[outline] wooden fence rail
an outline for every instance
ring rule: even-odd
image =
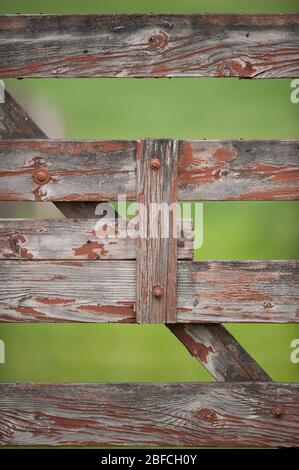
[[[165,323],[169,329],[204,366],[216,380],[228,383],[121,384],[0,384],[0,445],[118,445],[259,446],[299,446],[299,384],[275,383],[220,322],[299,322],[298,261],[211,261],[193,262],[193,225],[185,220],[183,233],[180,220],[173,219],[178,237],[163,239],[159,220],[155,227],[159,239],[134,237],[135,226],[119,217],[105,229],[117,230],[118,238],[106,238],[98,232],[95,208],[99,201],[116,200],[120,194],[147,206],[153,202],[172,204],[182,200],[299,200],[299,141],[258,140],[184,141],[173,139],[148,139],[137,141],[50,141],[6,90],[4,103],[0,105],[0,201],[53,201],[69,220],[0,220],[0,322],[133,322]],[[299,78],[299,15],[221,15],[0,15],[0,77],[182,77]],[[147,216],[140,211],[138,218],[139,228],[147,227]],[[128,229],[127,238],[119,236]]]
[[[137,141],[84,141],[22,140],[0,140],[0,200],[21,201],[87,201],[116,200],[119,194],[125,195],[128,200],[136,200],[136,165]],[[245,141],[241,140],[225,141],[202,141],[178,141],[178,200],[299,200],[299,141]],[[41,183],[35,176],[41,169],[48,173],[48,179]]]
[[[51,321],[124,322],[136,322],[136,261],[94,261],[56,260],[50,261],[10,260],[0,262],[0,321],[44,322]],[[178,261],[177,286],[177,305],[175,323],[217,322],[250,322],[299,323],[298,311],[299,299],[298,289],[299,271],[299,261],[206,261],[200,262]],[[170,319],[138,318],[142,322],[167,323]]]
[[[95,384],[28,384],[0,384],[1,443],[13,445],[55,445],[146,446],[153,445],[168,446],[250,446],[269,447],[299,446],[299,384],[249,383],[227,384],[205,383],[177,383],[153,384],[149,383]]]
[[[268,15],[232,14],[159,15],[0,15],[0,77],[127,77],[228,77],[251,78],[276,78],[299,77],[299,21],[298,14],[272,14]]]

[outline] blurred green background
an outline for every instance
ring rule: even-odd
[[[290,102],[290,80],[184,79],[59,79],[5,80],[6,86],[47,133],[51,137],[71,139],[95,139],[165,137],[197,139],[238,138],[290,139],[299,138],[299,104],[295,105]],[[164,326],[60,324],[42,325],[18,324],[1,324],[0,337],[6,343],[6,364],[0,364],[0,381],[188,381],[211,380],[210,376]],[[197,255],[198,259],[297,259],[299,252],[299,204],[295,202],[204,202],[204,244]],[[0,13],[47,13],[174,12],[196,13],[205,12],[299,12],[299,0],[229,0],[169,0],[45,1],[29,1],[1,0]],[[299,379],[299,366],[290,362],[290,341],[299,337],[299,327],[295,325],[231,325],[227,327],[276,381],[295,381]],[[7,204],[1,204],[1,217],[62,217],[50,204]]]

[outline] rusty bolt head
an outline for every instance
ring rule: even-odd
[[[46,169],[37,169],[33,174],[33,179],[37,184],[42,185],[48,183],[50,180],[50,175]]]
[[[161,287],[157,285],[152,288],[152,292],[153,296],[157,299],[161,299],[163,297],[164,293],[164,289]]]
[[[276,405],[278,406],[274,407],[273,412],[272,412],[274,417],[279,418],[281,418],[284,414],[284,408],[280,405]]]
[[[156,158],[152,158],[150,162],[150,166],[152,170],[158,170],[160,168],[161,164],[160,160]]]

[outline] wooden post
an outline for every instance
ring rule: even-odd
[[[137,242],[137,291],[136,308],[137,322],[144,323],[172,323],[176,321],[176,309],[177,301],[176,296],[177,248],[175,224],[176,217],[177,187],[178,148],[176,140],[143,140],[138,142],[137,149],[137,198],[139,213],[139,230]]]

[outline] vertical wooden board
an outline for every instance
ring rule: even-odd
[[[137,322],[144,323],[171,323],[176,322],[177,247],[177,243],[175,238],[176,210],[169,211],[170,206],[175,209],[175,204],[177,200],[177,182],[178,148],[176,140],[144,140],[138,141],[137,150],[137,198],[139,214],[139,232],[137,242],[137,285],[136,308]]]

